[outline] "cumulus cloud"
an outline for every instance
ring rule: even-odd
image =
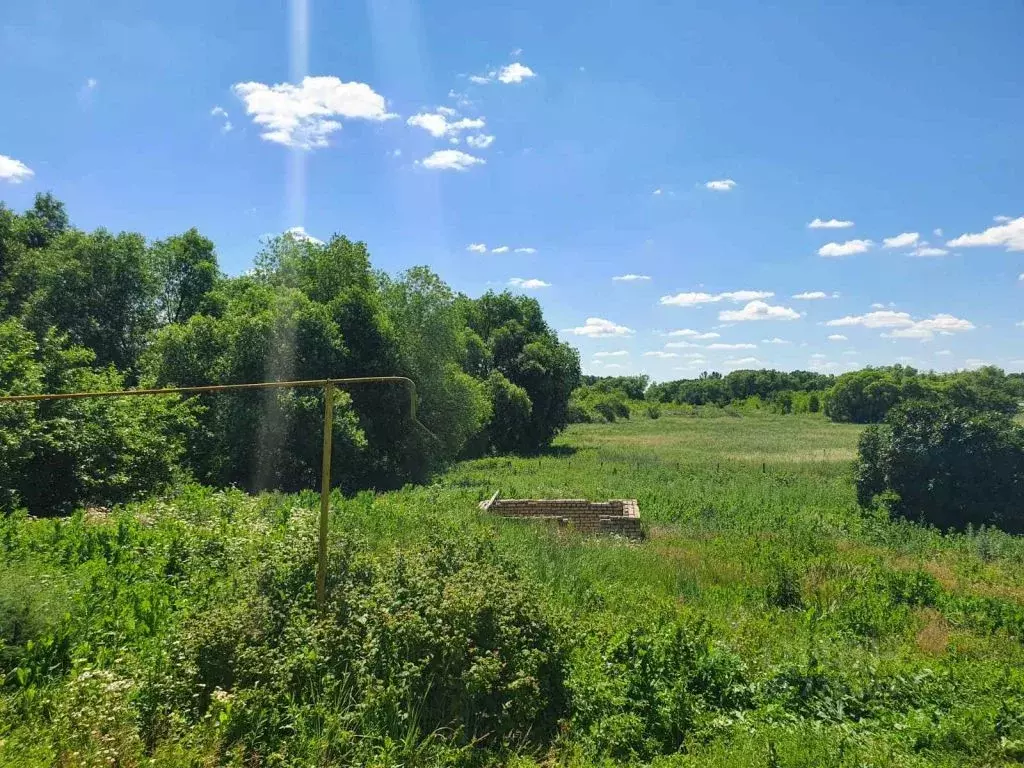
[[[525,290],[529,290],[550,287],[551,284],[537,278],[526,279],[514,277],[509,280],[509,286],[521,288]]]
[[[839,334],[832,334],[827,337],[829,341],[835,342],[846,341],[847,337],[843,335]]]
[[[629,282],[642,281],[647,281],[652,280],[650,276],[639,274],[628,273],[623,275],[612,277],[613,281]]]
[[[516,247],[513,251],[517,253],[532,254],[537,253],[537,249],[532,247]]]
[[[368,84],[357,82],[343,82],[335,76],[306,77],[299,84],[283,83],[272,85],[256,82],[244,82],[233,85],[233,92],[245,103],[247,114],[251,115],[255,123],[263,128],[262,139],[291,147],[308,150],[328,146],[328,137],[342,127],[341,118],[383,121],[397,116],[387,111],[384,97],[377,93]]]
[[[823,220],[820,218],[816,218],[807,224],[808,228],[815,229],[839,229],[854,227],[854,222],[849,220],[839,220],[834,218],[827,220]]]
[[[493,135],[487,135],[481,134],[467,137],[466,141],[469,146],[478,149],[486,149],[492,144],[495,138]]]
[[[761,361],[754,357],[744,357],[740,358],[731,358],[723,361],[723,365],[732,367],[753,366],[757,366],[762,365]]]
[[[644,357],[656,357],[660,359],[664,359],[675,358],[679,357],[678,353],[671,352],[659,351],[649,351],[644,353]]]
[[[291,237],[295,240],[312,243],[318,245],[323,245],[325,242],[307,233],[303,226],[294,226],[285,231],[285,235]]]
[[[221,128],[221,132],[225,133],[229,132],[233,129],[233,125],[230,120],[227,111],[223,108],[219,106],[214,106],[210,112],[211,116],[223,118],[223,122]]]
[[[0,155],[0,179],[15,184],[21,183],[23,181],[34,176],[34,171],[22,162],[10,157],[4,155]]]
[[[706,182],[704,186],[708,189],[714,191],[723,191],[721,192],[731,191],[736,185],[735,181],[731,179],[723,179],[719,180],[714,180]]]
[[[920,236],[918,232],[905,232],[895,236],[883,239],[883,247],[887,249],[903,248],[913,246],[918,242]]]
[[[457,139],[460,132],[467,130],[479,130],[485,126],[485,118],[464,118],[453,121],[449,120],[450,115],[439,111],[434,113],[419,113],[407,119],[407,124],[414,127],[418,127],[426,131],[436,138],[448,136]],[[485,147],[491,142],[489,141],[481,145]],[[467,140],[473,147],[478,145]]]
[[[980,233],[970,234],[964,234],[946,243],[950,248],[963,247],[991,247],[1002,246],[1008,251],[1024,251],[1024,216],[1013,219],[1006,217],[997,217],[998,225],[987,229]]]
[[[603,351],[594,353],[594,358],[602,358],[619,357],[628,356],[629,352],[626,350],[616,350],[614,351]]]
[[[763,339],[762,343],[766,344],[781,345],[787,345],[793,342],[778,337],[774,337],[770,339]]]
[[[529,67],[518,62],[514,62],[502,68],[497,74],[497,78],[501,83],[508,84],[514,84],[521,83],[525,79],[531,78],[536,76],[534,71]]]
[[[480,253],[487,253],[487,246],[482,243],[473,243],[468,245],[466,250],[471,252]]]
[[[990,363],[984,360],[976,358],[970,358],[965,361],[964,366],[967,370],[975,370],[982,367],[989,365]]]
[[[697,306],[701,304],[712,303],[726,300],[738,303],[774,297],[774,293],[767,291],[740,290],[713,294],[702,292],[687,292],[661,297],[659,304],[677,306]]]
[[[504,245],[491,249],[491,253],[499,254],[503,254],[509,252],[510,248]]]
[[[592,317],[586,319],[585,324],[581,326],[564,330],[563,332],[575,335],[594,338],[611,337],[620,337],[632,335],[634,333],[633,329],[620,325],[616,324],[611,321],[601,318]]]
[[[739,350],[756,349],[758,345],[750,343],[713,343],[706,346],[706,349],[715,351],[726,350]]]
[[[482,159],[458,150],[445,149],[434,152],[421,162],[424,167],[434,170],[447,170],[464,171],[475,165],[481,165],[487,162]]]
[[[810,291],[797,294],[792,296],[793,299],[802,300],[819,300],[831,298],[839,298],[840,294],[837,292],[832,292],[831,294],[821,291]]]
[[[925,241],[909,253],[910,256],[917,257],[937,257],[946,255],[950,252],[945,249],[928,245]]]
[[[731,322],[773,320],[792,320],[799,319],[800,314],[793,309],[782,306],[770,305],[763,301],[756,300],[748,303],[740,310],[725,310],[720,312],[718,316],[720,321]]]
[[[472,75],[468,78],[473,84],[484,85],[497,81],[506,84],[517,84],[521,83],[525,80],[536,76],[536,73],[529,67],[519,62],[514,62],[499,69],[490,71],[482,75]]]
[[[659,196],[663,194],[663,192],[661,188],[657,188],[651,193],[655,196]]]
[[[818,255],[824,257],[843,257],[867,252],[873,246],[873,241],[866,239],[855,239],[841,243],[835,242],[831,242],[824,245],[818,250]]]
[[[878,310],[863,315],[847,316],[826,322],[826,326],[863,326],[869,328],[879,328],[902,327],[912,325],[913,321],[908,313],[889,310]]]
[[[925,319],[915,320],[909,313],[886,310],[882,310],[856,316],[848,316],[828,321],[826,326],[860,326],[873,329],[893,329],[882,334],[887,338],[918,339],[927,342],[937,334],[948,335],[959,332],[969,331],[975,328],[974,324],[967,320],[943,313],[937,314]]]

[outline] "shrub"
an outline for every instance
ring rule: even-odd
[[[109,505],[141,497],[167,485],[173,478],[183,453],[184,434],[194,426],[193,409],[175,397],[139,397],[71,400],[0,404],[0,509],[8,510],[22,504],[37,515],[65,512],[78,503]],[[15,394],[116,390],[125,388],[125,377],[112,368],[92,369],[93,352],[69,344],[66,338],[51,330],[40,342],[15,319],[0,323],[0,392]]]
[[[526,429],[529,423],[532,406],[529,396],[524,389],[512,383],[497,371],[492,371],[486,382],[487,391],[493,409],[491,418],[486,428],[489,446],[494,450],[500,453],[515,451],[527,447],[528,437]]]
[[[1024,429],[1005,415],[996,413],[976,413],[963,409],[952,409],[933,404],[917,402],[894,408],[883,426],[870,427],[861,437],[855,478],[858,500],[863,507],[881,498],[894,514],[935,525],[942,529],[961,529],[971,525],[994,525],[1012,532],[1024,532]]]
[[[660,406],[656,404],[649,404],[646,408],[646,415],[651,419],[656,419],[660,418],[662,414]]]

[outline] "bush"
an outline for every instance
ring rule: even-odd
[[[516,451],[527,447],[528,437],[527,432],[532,406],[529,396],[524,389],[512,383],[497,371],[492,371],[486,382],[489,397],[493,410],[491,418],[486,428],[487,440],[490,447],[500,453]]]
[[[896,408],[888,415],[885,425],[871,427],[861,436],[856,474],[857,500],[865,507],[880,499],[895,514],[910,519],[932,524],[942,529],[962,529],[969,525],[994,525],[1011,532],[1024,532],[1024,427],[1015,424],[1008,416],[997,413],[976,413],[963,409],[953,409],[930,403],[913,402]]]
[[[660,406],[656,404],[649,404],[646,408],[646,415],[651,419],[656,419],[660,418],[662,414]]]
[[[193,408],[174,397],[132,397],[0,404],[0,509],[9,510],[22,504],[35,514],[63,513],[79,502],[106,506],[139,498],[164,487],[173,479],[184,450],[184,434],[194,427]],[[112,368],[92,369],[93,352],[69,345],[66,338],[51,331],[40,342],[15,319],[0,324],[0,392],[15,394],[117,390],[125,388],[124,376]]]

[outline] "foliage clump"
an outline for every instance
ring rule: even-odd
[[[893,514],[946,529],[962,529],[970,526],[993,525],[1015,533],[1024,532],[1024,428],[1004,414],[990,411],[982,412],[925,402],[911,402],[889,411],[885,424],[869,427],[860,438],[856,476],[857,498],[865,507],[879,499]]]

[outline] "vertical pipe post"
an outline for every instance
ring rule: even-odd
[[[327,542],[328,536],[331,483],[331,467],[333,434],[334,384],[329,378],[324,385],[324,418],[321,496],[318,543],[318,560],[316,582],[316,598],[318,608],[322,609],[326,601]]]

